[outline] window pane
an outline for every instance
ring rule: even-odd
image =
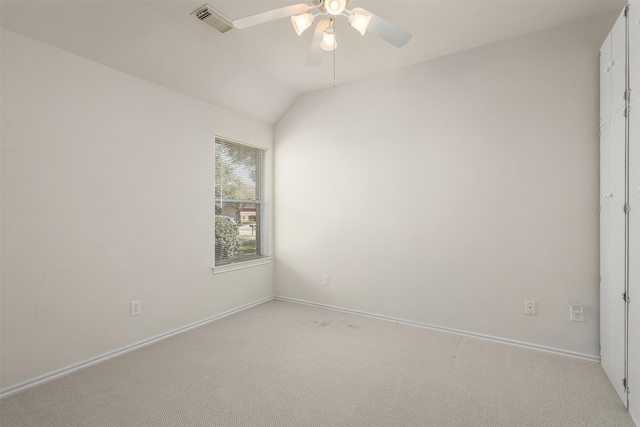
[[[260,177],[262,166],[262,150],[216,139],[216,199],[239,200],[260,200]]]
[[[219,265],[261,257],[261,235],[264,231],[262,225],[263,221],[261,194],[262,196],[263,150],[216,138],[215,153],[216,182],[215,187],[215,215],[216,219],[215,264]]]
[[[220,264],[232,261],[238,261],[248,257],[252,258],[261,255],[260,247],[261,217],[260,203],[234,203],[216,202],[216,264]]]

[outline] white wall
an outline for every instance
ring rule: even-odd
[[[301,97],[275,128],[276,295],[351,309],[598,357],[598,161],[598,50],[616,17],[613,13],[416,65],[393,73]],[[586,323],[570,323],[568,306],[572,300],[584,303]],[[524,316],[524,299],[537,300],[537,316]],[[322,287],[323,273],[331,273],[331,286]]]
[[[271,149],[273,128],[8,31],[2,30],[2,191],[1,388],[6,388],[65,367],[267,297],[272,295],[272,265],[213,275],[211,267],[214,259],[213,144],[215,134]],[[129,301],[141,298],[143,314],[136,317],[129,317]]]

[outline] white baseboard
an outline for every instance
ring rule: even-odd
[[[0,399],[90,366],[121,355],[167,338],[250,308],[274,299],[289,302],[301,304],[384,320],[409,325],[480,339],[571,357],[590,361],[599,362],[601,358],[596,356],[549,347],[497,337],[459,330],[376,314],[297,299],[279,296],[265,298],[182,327],[92,358],[0,390]]]
[[[118,349],[75,364],[66,367],[26,381],[0,390],[0,399],[52,380],[90,366],[121,355],[167,338],[181,333],[250,308],[269,301],[273,300],[273,297],[268,297],[219,314],[153,337]]]
[[[320,308],[322,308],[384,320],[449,333],[511,345],[555,354],[572,357],[595,362],[600,362],[600,357],[592,355],[529,343],[520,341],[497,337],[460,330],[438,326],[402,319],[365,312],[313,302],[280,296],[274,296],[274,299],[289,302],[308,305]]]

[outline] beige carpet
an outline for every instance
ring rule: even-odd
[[[281,301],[272,301],[3,399],[0,403],[1,426],[314,426],[506,426],[575,426],[622,427],[634,425],[598,363],[495,343],[349,314]]]

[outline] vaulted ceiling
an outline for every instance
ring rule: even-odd
[[[349,28],[346,19],[338,19],[336,23],[338,46],[334,53],[325,53],[322,66],[306,67],[306,60],[312,36],[311,29],[297,37],[288,18],[242,30],[233,29],[223,35],[196,19],[192,13],[205,4],[207,0],[140,1],[107,1],[85,0],[61,1],[1,0],[0,13],[2,27],[149,81],[268,123],[276,123],[300,94],[329,87],[341,84],[457,52],[515,37],[599,14],[621,10],[625,2],[616,0],[591,1],[587,0],[522,0],[500,1],[472,0],[399,0],[391,1],[353,0],[351,6],[364,8],[412,33],[413,37],[405,47],[397,48],[370,34],[361,35]],[[211,6],[233,19],[305,1],[208,0]]]

